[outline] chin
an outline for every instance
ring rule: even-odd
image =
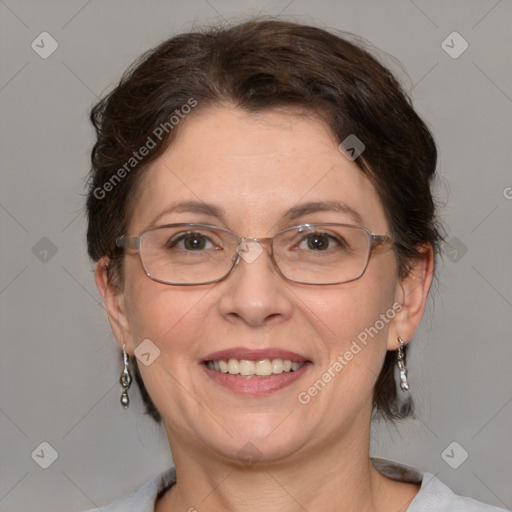
[[[273,429],[270,429],[264,433],[260,429],[240,429],[236,435],[232,430],[233,437],[228,439],[224,436],[223,442],[219,444],[214,442],[209,443],[212,450],[218,453],[224,457],[236,463],[247,467],[251,467],[257,465],[274,464],[284,460],[289,461],[300,456],[300,450],[305,444],[309,436],[302,430],[293,432],[288,429],[282,429],[274,423]]]

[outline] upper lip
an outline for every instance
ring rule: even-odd
[[[212,353],[203,358],[201,362],[212,361],[235,359],[241,360],[242,359],[256,361],[267,359],[287,359],[299,363],[310,361],[306,357],[291,351],[277,348],[255,349],[251,349],[244,347],[236,347],[234,348],[221,350]]]

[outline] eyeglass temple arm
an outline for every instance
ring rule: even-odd
[[[384,245],[389,243],[393,243],[393,239],[392,236],[388,235],[377,235],[373,234],[372,237],[373,244],[377,244]]]
[[[140,246],[140,240],[139,236],[126,237],[124,235],[116,239],[116,245],[119,247],[127,249],[139,250]]]

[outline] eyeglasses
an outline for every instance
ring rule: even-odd
[[[259,238],[241,237],[230,230],[207,224],[181,223],[148,228],[136,236],[122,236],[116,239],[117,247],[138,251],[143,268],[148,277],[161,283],[181,286],[206,284],[218,282],[226,278],[241,259],[251,264],[263,251],[261,245],[269,246],[269,254],[275,267],[284,278],[295,283],[318,285],[339,284],[359,279],[366,270],[371,252],[376,245],[384,245],[393,243],[391,235],[376,235],[364,227],[338,223],[304,224],[287,228],[277,233],[271,238]]]

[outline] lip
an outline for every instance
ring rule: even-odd
[[[265,396],[289,386],[309,372],[312,363],[309,361],[304,363],[302,367],[295,371],[291,372],[284,372],[280,374],[275,374],[264,377],[249,378],[245,378],[238,375],[227,374],[210,369],[205,362],[200,365],[203,369],[208,377],[218,384],[238,394],[245,396]],[[263,351],[267,354],[271,351]],[[212,354],[217,357],[216,353]]]
[[[231,349],[227,349],[215,352],[208,355],[199,362],[203,363],[210,361],[227,360],[232,359],[257,361],[267,359],[287,359],[299,363],[308,362],[309,359],[297,353],[282,349],[275,348],[261,349],[251,349],[244,347],[236,347]]]

